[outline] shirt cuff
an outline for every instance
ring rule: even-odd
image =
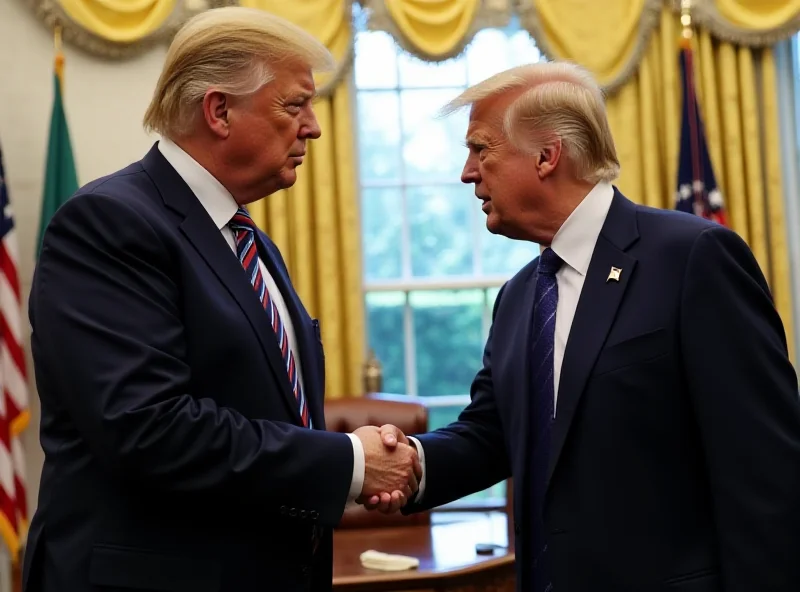
[[[363,487],[365,475],[365,454],[361,440],[355,434],[348,433],[352,443],[353,449],[353,470],[349,495],[348,494],[347,505],[352,504],[361,494]]]
[[[408,436],[408,440],[413,444],[417,451],[418,456],[421,468],[422,468],[422,477],[419,483],[418,491],[414,499],[415,502],[420,502],[424,494],[427,473],[425,465],[425,459],[424,450],[419,440],[411,436]]]

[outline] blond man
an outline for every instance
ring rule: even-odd
[[[311,106],[315,91],[313,71],[331,68],[333,58],[321,44],[294,25],[261,11],[229,8],[206,12],[191,20],[173,39],[144,124],[163,137],[141,161],[83,188],[55,215],[46,232],[30,298],[33,355],[42,411],[41,439],[45,454],[38,508],[31,525],[24,574],[26,592],[94,592],[102,590],[194,592],[322,591],[331,589],[332,554],[331,529],[339,521],[347,501],[387,490],[396,502],[416,490],[417,453],[405,444],[384,448],[377,428],[363,428],[352,434],[326,433],[323,413],[324,365],[319,323],[310,318],[292,286],[279,250],[254,224],[244,206],[294,183],[310,142],[321,135]]]
[[[518,590],[526,592],[750,592],[787,592],[800,589],[800,411],[796,374],[788,358],[784,330],[764,278],[747,245],[732,231],[694,216],[635,205],[611,185],[620,170],[599,87],[587,72],[566,63],[541,63],[506,71],[466,91],[447,108],[471,107],[467,140],[469,152],[461,180],[474,185],[490,231],[543,246],[542,254],[506,283],[497,297],[482,366],[471,387],[472,401],[454,425],[416,438],[424,476],[410,512],[435,507],[513,476],[514,530]]]

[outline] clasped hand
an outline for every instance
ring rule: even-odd
[[[380,428],[373,426],[364,426],[352,432],[362,441],[365,457],[365,475],[361,495],[355,501],[369,509],[376,509],[384,513],[391,513],[400,509],[417,492],[422,475],[422,470],[416,450],[401,431],[392,425],[385,425]]]

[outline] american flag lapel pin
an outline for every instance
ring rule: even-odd
[[[609,274],[607,278],[607,282],[612,281],[619,282],[622,270],[621,268],[611,267]]]

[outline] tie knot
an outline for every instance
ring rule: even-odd
[[[237,227],[246,229],[253,230],[255,225],[248,211],[244,208],[240,207],[234,215],[230,221],[229,226],[233,227]]]
[[[559,270],[563,263],[563,261],[551,248],[547,248],[541,253],[538,266],[538,273],[546,275],[554,275]]]

